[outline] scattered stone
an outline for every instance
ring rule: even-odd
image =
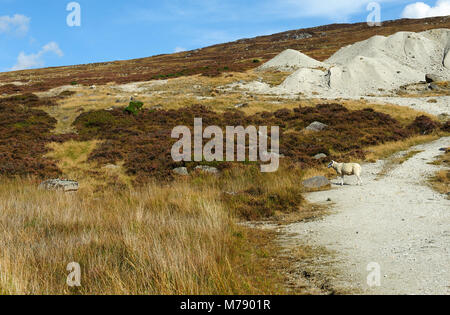
[[[319,160],[323,158],[325,158],[328,156],[325,154],[321,153],[316,155],[315,154],[314,159]]]
[[[295,34],[290,37],[293,39],[297,39],[295,40],[302,39],[308,39],[313,37],[313,35],[309,33],[298,33],[300,34]]]
[[[189,173],[186,167],[179,167],[181,168],[177,168],[173,170],[174,173],[181,176],[188,176],[189,174]]]
[[[200,165],[195,168],[196,170],[200,170],[200,171],[212,174],[218,174],[219,172],[220,171],[216,168],[208,166]]]
[[[315,121],[317,122],[314,122],[307,127],[306,130],[316,132],[322,131],[327,129],[328,127],[328,125]]]
[[[249,104],[247,103],[239,103],[241,104],[237,104],[233,106],[238,109],[241,108],[247,108]]]
[[[104,166],[104,169],[113,170],[119,169],[121,167],[114,164],[106,164],[108,165]]]
[[[330,181],[325,177],[323,176],[317,176],[312,178],[311,178],[304,181],[303,182],[302,184],[307,188],[314,189],[318,189],[327,187],[331,185]]]
[[[45,181],[39,185],[39,189],[50,190],[62,191],[67,192],[71,192],[78,191],[79,187],[79,186],[78,182],[70,180],[54,179],[49,180]]]
[[[149,109],[154,110],[162,110],[163,108],[163,106],[161,105],[157,105],[153,106]]]

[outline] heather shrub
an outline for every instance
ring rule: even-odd
[[[144,104],[142,102],[138,101],[131,101],[129,104],[129,106],[125,108],[125,112],[136,115],[142,109]]]

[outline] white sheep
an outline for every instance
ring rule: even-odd
[[[355,163],[338,163],[334,161],[332,161],[328,166],[328,168],[333,168],[341,178],[342,182],[341,181],[341,186],[345,185],[344,184],[344,177],[346,176],[350,176],[354,175],[356,176],[358,180],[358,184],[362,186],[363,184],[361,177],[362,169],[362,168],[359,164]]]

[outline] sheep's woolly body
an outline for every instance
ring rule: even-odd
[[[350,176],[354,175],[357,177],[358,181],[359,184],[362,185],[361,172],[362,174],[362,168],[359,164],[355,163],[337,163],[333,161],[329,166],[336,170],[337,174],[341,177],[342,181],[341,185],[344,185],[344,177],[346,176]]]

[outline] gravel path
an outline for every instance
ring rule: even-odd
[[[446,137],[428,144],[418,146],[410,150],[424,150],[401,165],[395,167],[384,176],[376,180],[377,175],[383,167],[383,161],[363,166],[365,186],[355,186],[355,178],[346,178],[347,187],[334,186],[333,190],[308,194],[307,199],[314,203],[327,204],[328,197],[332,200],[334,213],[318,221],[294,224],[287,227],[285,232],[294,234],[297,242],[325,248],[336,254],[332,261],[320,260],[311,269],[320,274],[327,274],[326,270],[333,268],[333,272],[328,280],[334,288],[350,289],[367,294],[450,294],[450,201],[444,196],[429,188],[425,182],[426,178],[438,170],[438,166],[429,165],[440,153],[439,149],[450,146],[450,138]],[[367,268],[369,263],[377,263],[381,268],[381,286],[371,287],[367,284],[368,273]]]

